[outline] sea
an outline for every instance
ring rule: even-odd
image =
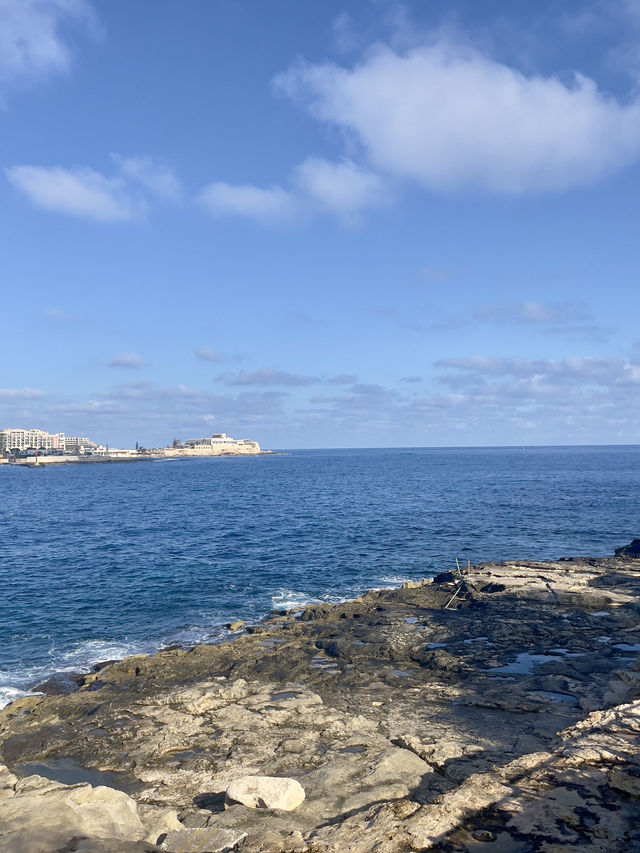
[[[640,446],[366,449],[285,451],[257,457],[211,458],[29,468],[0,465],[0,705],[13,700],[53,673],[87,671],[95,663],[171,646],[221,641],[230,635],[225,625],[238,619],[253,624],[271,612],[352,598],[371,588],[392,587],[464,564],[511,559],[555,559],[568,556],[605,556],[640,534]]]

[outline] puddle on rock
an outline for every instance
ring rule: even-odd
[[[583,652],[571,652],[566,648],[554,648],[549,650],[549,654],[554,655],[559,655],[564,657],[573,658],[581,657],[586,654]]]
[[[525,652],[517,655],[516,660],[509,664],[499,667],[490,668],[487,672],[521,675],[526,675],[531,674],[534,666],[554,661],[557,661],[557,656],[553,655],[535,654]]]
[[[105,786],[128,793],[132,793],[140,790],[145,786],[140,781],[131,779],[127,774],[117,772],[103,771],[83,767],[70,759],[65,758],[39,762],[27,762],[15,765],[15,772],[21,776],[38,775],[50,780],[69,785],[87,783],[93,786]]]

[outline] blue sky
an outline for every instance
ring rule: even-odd
[[[640,187],[640,0],[515,3],[469,0],[431,2],[248,0],[0,0],[0,188],[3,315],[0,339],[0,426],[25,426],[85,435],[114,446],[157,445],[219,431],[260,441],[265,447],[299,447],[631,443],[640,442],[640,377],[638,200]]]

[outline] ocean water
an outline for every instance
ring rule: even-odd
[[[87,669],[92,663],[157,649],[175,642],[187,645],[225,637],[224,623],[238,619],[253,622],[275,610],[350,598],[372,587],[393,586],[455,567],[455,562],[607,555],[640,534],[640,447],[605,447],[409,449],[298,451],[254,458],[201,459],[90,466],[71,465],[41,469],[0,466],[0,703],[12,700],[35,682],[55,672]]]

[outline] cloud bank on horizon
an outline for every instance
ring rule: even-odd
[[[634,2],[592,3],[573,17],[546,0],[535,10],[510,10],[496,17],[467,0],[452,3],[329,3],[321,9],[297,8],[285,22],[285,7],[276,1],[270,19],[244,1],[232,12],[198,0],[184,16],[160,5],[154,33],[144,26],[150,5],[116,9],[81,0],[0,0],[0,90],[9,136],[3,165],[5,209],[13,211],[10,269],[15,283],[40,307],[28,318],[37,350],[18,359],[15,388],[0,389],[3,421],[99,432],[148,443],[167,441],[177,429],[253,430],[260,442],[277,446],[639,442],[640,346],[631,320],[638,298],[634,285],[635,240],[630,214],[640,182],[640,97],[637,92],[640,13]],[[245,47],[267,24],[273,37],[264,58]],[[114,369],[145,376],[140,382],[113,386]],[[20,353],[24,336],[16,330],[5,337],[8,350]]]

